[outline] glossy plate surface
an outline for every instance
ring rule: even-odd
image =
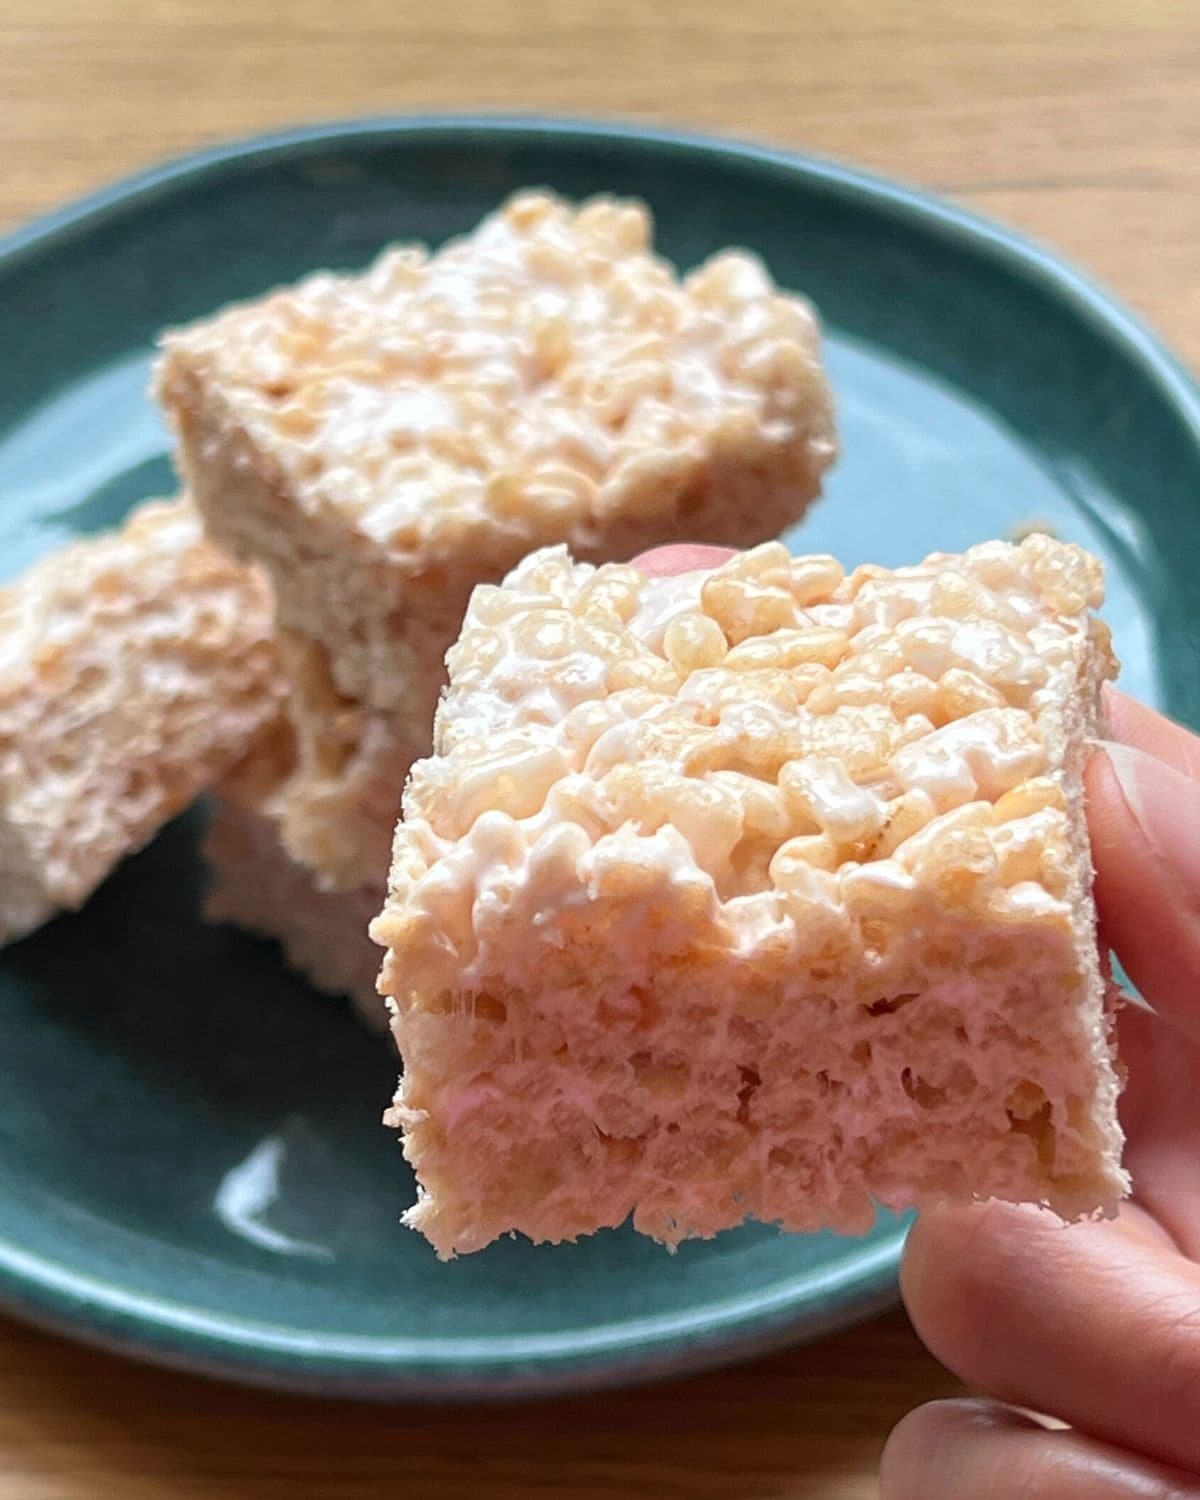
[[[110,190],[0,244],[0,575],[9,576],[66,537],[111,526],[139,498],[174,489],[165,433],[144,392],[155,331],[320,267],[357,268],[388,241],[463,232],[516,187],[544,183],[574,196],[605,190],[644,196],[657,214],[660,246],[684,267],[729,242],[759,251],[781,283],[809,294],[824,315],[845,454],[799,544],[857,561],[904,562],[1039,523],[1095,548],[1110,564],[1110,616],[1130,690],[1200,722],[1200,406],[1186,374],[1137,323],[1082,278],[1016,237],[909,191],[831,166],[748,148],[612,127],[444,118],[321,127],[211,152]],[[493,1395],[608,1383],[697,1366],[816,1334],[890,1301],[903,1231],[891,1218],[860,1242],[750,1228],[669,1256],[625,1230],[554,1250],[507,1242],[446,1267],[396,1222],[413,1189],[395,1142],[376,1122],[393,1082],[393,1061],[343,1010],[287,977],[271,948],[197,921],[199,808],[116,875],[81,915],[63,919],[0,956],[0,1302],[41,1321],[169,1363],[300,1389],[379,1395]]]

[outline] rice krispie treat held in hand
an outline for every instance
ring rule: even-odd
[[[835,452],[831,398],[821,369],[817,323],[806,303],[778,292],[760,263],[742,252],[719,255],[682,280],[651,251],[649,215],[637,204],[600,198],[577,209],[546,193],[522,193],[468,236],[431,256],[416,248],[390,250],[360,276],[323,275],[165,338],[158,378],[159,395],[179,434],[181,464],[214,537],[237,556],[264,564],[276,590],[280,625],[324,646],[338,690],[358,703],[401,716],[427,735],[443,673],[443,654],[454,639],[471,589],[547,542],[567,542],[579,558],[622,558],[681,533],[742,546],[776,535],[808,507]]]
[[[1067,1218],[1110,1208],[1125,1190],[1107,993],[1097,955],[1081,777],[1103,680],[1115,672],[1107,628],[1090,612],[1102,601],[1101,567],[1082,550],[1035,535],[1018,547],[997,542],[897,570],[863,566],[847,577],[832,557],[791,557],[781,544],[766,544],[721,566],[653,580],[633,567],[576,564],[562,547],[531,556],[500,586],[475,590],[438,716],[433,757],[416,765],[397,832],[388,906],[373,925],[406,1072],[392,1114],[421,1185],[408,1219],[445,1255],[477,1249],[508,1230],[555,1242],[625,1221],[669,1244],[756,1218],[797,1230],[866,1228],[877,1200],[895,1207],[982,1195],[1045,1203]]]

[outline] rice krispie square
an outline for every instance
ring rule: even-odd
[[[339,692],[427,734],[450,646],[475,583],[496,580],[536,546],[565,541],[582,558],[620,558],[679,535],[742,546],[776,535],[810,504],[835,453],[832,402],[820,363],[818,325],[807,303],[779,292],[760,263],[745,253],[720,254],[683,279],[651,251],[649,215],[638,204],[599,198],[577,209],[546,193],[520,193],[475,231],[431,256],[417,248],[393,248],[360,276],[323,275],[164,338],[157,389],[179,437],[181,465],[213,536],[235,556],[263,564],[275,587],[280,625],[325,647]]]
[[[1082,797],[1082,766],[1099,722],[1099,687],[1115,670],[1107,629],[1091,611],[1102,601],[1101,566],[1081,549],[1039,535],[901,568],[861,567],[847,577],[832,557],[795,557],[769,543],[712,570],[655,580],[626,565],[595,568],[553,548],[530,557],[499,587],[477,588],[454,650],[431,757],[415,766],[396,837],[388,905],[373,925],[405,1071],[389,1122],[402,1128],[421,1196],[407,1217],[445,1255],[476,1250],[507,1231],[558,1242],[625,1221],[669,1245],[756,1218],[797,1230],[867,1228],[879,1202],[897,1208],[977,1195],[1045,1203],[1067,1218],[1109,1208],[1126,1190],[1110,1029],[1111,996],[1100,969]]]

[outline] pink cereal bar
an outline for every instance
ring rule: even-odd
[[[346,698],[388,714],[401,739],[427,738],[444,665],[473,585],[496,580],[538,545],[566,541],[578,557],[624,557],[681,533],[740,546],[775,535],[805,512],[835,454],[832,403],[820,363],[818,324],[806,303],[778,291],[760,263],[742,252],[720,254],[682,280],[651,251],[649,214],[638,204],[599,198],[577,209],[548,194],[526,192],[434,256],[414,247],[388,250],[361,276],[322,275],[164,338],[157,390],[179,437],[181,464],[213,536],[235,556],[263,564],[276,590],[279,625],[324,647],[336,687]]]
[[[274,640],[269,587],[261,573],[234,563],[205,538],[198,515],[186,500],[144,504],[117,533],[80,541],[45,559],[0,593],[0,943],[22,936],[61,910],[77,909],[119,861],[145,844],[161,826],[255,749],[277,722],[284,692]]]
[[[1018,546],[995,542],[905,568],[862,567],[847,577],[834,559],[764,545],[713,571],[652,580],[627,565],[595,568],[549,548],[472,597],[437,720],[434,754],[415,767],[395,840],[388,904],[373,925],[405,1074],[388,1121],[401,1128],[420,1196],[406,1217],[445,1257],[477,1250],[508,1231],[557,1242],[625,1222],[669,1245],[757,1218],[793,1230],[864,1230],[879,1203],[898,1208],[977,1196],[1043,1203],[1067,1219],[1111,1209],[1125,1191],[1108,991],[1099,966],[1082,795],[1082,765],[1099,721],[1099,686],[1116,672],[1107,629],[1091,611],[1102,602],[1101,566],[1082,550],[1035,534]]]

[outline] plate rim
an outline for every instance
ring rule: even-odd
[[[405,1358],[400,1340],[314,1335],[309,1339],[271,1325],[196,1313],[182,1305],[133,1296],[92,1277],[62,1272],[43,1261],[48,1270],[35,1280],[37,1258],[0,1239],[0,1309],[44,1330],[87,1345],[188,1373],[296,1395],[359,1400],[488,1401],[583,1393],[709,1370],[827,1336],[897,1305],[895,1275],[908,1225],[903,1223],[828,1274],[823,1307],[798,1321],[794,1312],[796,1278],[782,1277],[768,1294],[756,1290],[728,1301],[658,1321],[672,1326],[648,1333],[653,1318],[632,1318],[615,1325],[616,1337],[593,1337],[596,1347],[582,1352],[570,1335],[528,1336],[513,1343],[556,1340],[563,1346],[554,1353],[520,1355],[502,1345],[461,1355],[452,1340],[428,1341],[425,1347],[453,1350],[451,1358]]]
[[[265,1323],[240,1322],[144,1297],[49,1262],[0,1237],[0,1306],[48,1330],[162,1365],[297,1393],[379,1399],[492,1399],[594,1389],[707,1369],[830,1333],[895,1304],[898,1266],[906,1229],[902,1224],[831,1273],[823,1307],[816,1313],[798,1298],[798,1278],[788,1278],[684,1316],[635,1318],[603,1327],[594,1337],[527,1335],[465,1352],[451,1340],[426,1340],[421,1358],[404,1351],[403,1341],[316,1334],[309,1340]],[[1147,323],[1092,278],[1029,236],[909,184],[823,157],[730,137],[622,121],[507,113],[435,112],[334,119],[228,140],[182,154],[107,184],[0,236],[0,269],[51,251],[80,229],[96,230],[126,209],[148,205],[209,174],[318,153],[333,145],[388,141],[427,146],[483,135],[494,145],[556,141],[583,147],[610,142],[714,159],[800,181],[870,214],[886,213],[1032,283],[1132,359],[1187,429],[1200,457],[1200,386],[1183,361]]]
[[[982,250],[1004,266],[1064,298],[1095,330],[1119,334],[1127,350],[1137,354],[1156,383],[1164,386],[1195,435],[1200,439],[1200,382],[1177,352],[1116,294],[1035,237],[909,182],[814,153],[763,144],[737,136],[686,130],[617,119],[479,111],[433,111],[334,118],[224,140],[172,157],[114,180],[0,235],[0,262],[12,262],[44,249],[82,223],[112,215],[133,200],[150,201],[190,178],[212,170],[316,151],[335,139],[352,142],[393,135],[410,140],[477,133],[495,137],[541,137],[569,142],[643,142],[684,155],[709,155],[803,177],[844,198],[885,206],[890,214]]]

